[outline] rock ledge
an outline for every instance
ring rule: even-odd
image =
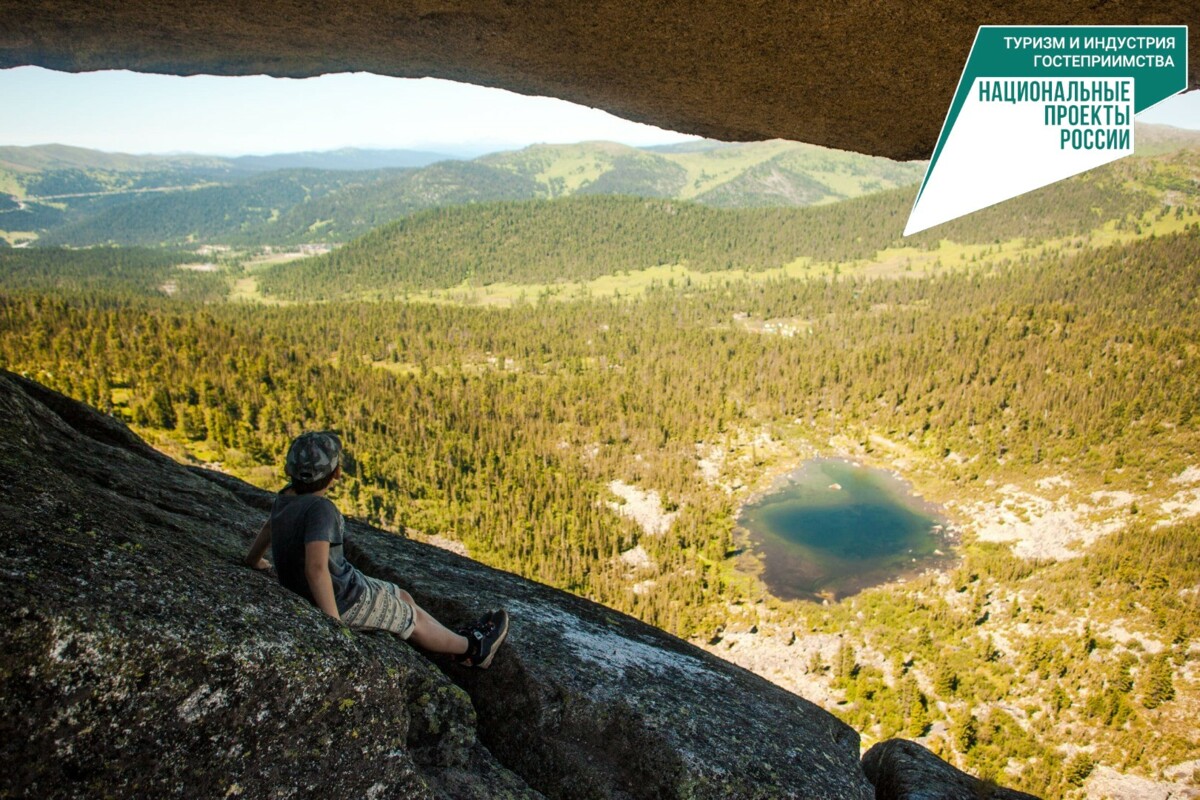
[[[435,614],[454,624],[484,608],[505,605],[513,617],[510,639],[489,671],[468,671],[430,658],[390,635],[350,633],[267,577],[241,567],[240,557],[270,504],[270,495],[219,473],[182,467],[151,449],[115,420],[10,373],[0,372],[0,465],[8,484],[2,504],[0,693],[7,710],[0,725],[4,796],[326,796],[497,798],[870,798],[874,794],[859,766],[858,734],[815,705],[628,616],[426,545],[347,521],[353,560],[366,572],[399,581]]]

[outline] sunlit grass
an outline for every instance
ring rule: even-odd
[[[0,193],[11,195],[18,199],[23,199],[25,196],[25,191],[15,174],[6,170],[0,169]]]
[[[691,199],[739,176],[748,169],[794,148],[794,143],[780,140],[752,143],[740,147],[722,148],[716,151],[704,151],[685,153],[660,153],[662,157],[683,167],[687,172],[687,182],[679,195],[680,199]]]
[[[228,298],[230,302],[242,302],[257,303],[267,305],[290,305],[292,301],[266,296],[260,290],[257,277],[247,276],[234,279]]]
[[[503,282],[484,284],[464,283],[449,289],[365,291],[341,299],[373,301],[402,299],[411,302],[505,307],[547,301],[569,301],[587,298],[639,298],[652,288],[667,288],[682,291],[790,279],[833,278],[839,276],[856,276],[877,279],[917,278],[949,272],[1043,258],[1048,254],[1126,243],[1153,235],[1161,236],[1180,232],[1200,219],[1200,213],[1184,213],[1177,216],[1174,210],[1160,217],[1158,209],[1145,214],[1139,221],[1121,225],[1112,220],[1085,234],[1054,239],[1034,240],[1020,238],[983,244],[965,244],[943,239],[935,250],[903,245],[887,248],[866,259],[841,262],[819,262],[804,256],[777,268],[762,270],[739,269],[704,272],[689,269],[686,263],[654,266],[639,270],[623,270],[587,281],[519,284]],[[247,274],[233,279],[229,301],[283,305],[291,302],[262,294],[255,274],[277,264],[299,260],[306,255],[295,251],[255,255],[240,262]]]

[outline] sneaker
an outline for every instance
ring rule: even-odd
[[[484,669],[488,668],[500,646],[507,636],[509,621],[507,611],[497,610],[484,615],[473,626],[457,631],[469,640],[467,653],[454,656],[455,661],[464,665]]]

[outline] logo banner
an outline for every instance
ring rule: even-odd
[[[1187,26],[983,26],[979,30],[903,235],[909,235],[1134,153],[1134,115],[1187,88]]]

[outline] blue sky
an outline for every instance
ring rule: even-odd
[[[0,116],[0,145],[64,144],[127,153],[193,152],[222,155],[260,154],[355,147],[428,149],[458,155],[472,155],[539,142],[572,142],[603,139],[641,146],[687,140],[686,135],[624,120],[602,111],[550,98],[525,96],[501,90],[432,79],[399,79],[360,73],[296,80],[263,77],[166,76],[117,71],[71,74],[30,67],[0,70],[0,99],[6,112]],[[1139,116],[1139,120],[1200,129],[1200,91],[1172,98]]]
[[[678,142],[692,137],[624,120],[602,111],[559,100],[434,79],[398,79],[362,73],[329,75],[301,80],[264,77],[167,76],[118,71],[69,74],[32,67],[0,70],[0,98],[7,113],[0,115],[0,145],[59,143],[126,153],[194,152],[223,155],[261,154],[356,147],[371,148],[409,148],[476,153],[539,142],[571,142],[600,139],[643,145]]]

